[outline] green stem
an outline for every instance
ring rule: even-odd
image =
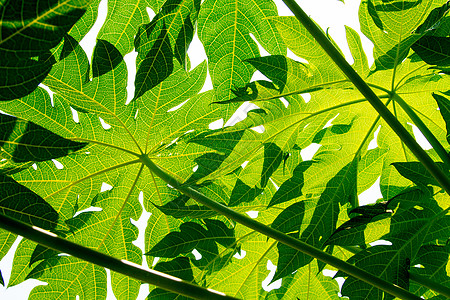
[[[450,299],[450,288],[449,288],[438,283],[424,276],[409,272],[409,279],[429,289],[433,290],[438,293]],[[354,246],[338,246],[340,247],[354,254],[356,254],[363,250],[362,249],[358,247]]]
[[[404,99],[397,94],[394,93],[393,96],[394,101],[398,103],[419,129],[444,163],[449,170],[450,168],[450,157],[445,149],[442,145],[428,128],[414,111],[404,100]]]
[[[445,296],[446,298],[450,299],[450,288],[449,288],[438,283],[424,276],[420,275],[410,272],[409,275],[409,279],[429,289],[433,290],[441,295]]]
[[[137,264],[109,256],[95,250],[80,245],[59,237],[52,233],[38,227],[29,225],[4,215],[0,214],[0,227],[11,232],[24,237],[30,240],[63,253],[66,253],[86,261],[138,280],[144,282],[154,285],[166,290],[197,299],[204,299],[208,300],[213,299],[238,299],[219,292],[201,287],[167,274],[153,270],[147,270]]]
[[[406,290],[398,286],[385,281],[370,273],[331,255],[300,240],[292,237],[233,210],[217,202],[210,199],[200,192],[187,185],[182,184],[158,166],[146,155],[142,155],[140,159],[149,169],[153,173],[159,177],[174,188],[205,206],[249,228],[261,233],[297,250],[313,257],[325,263],[335,267],[352,276],[397,297],[404,299],[421,299]]]
[[[416,141],[382,102],[368,85],[350,65],[322,31],[300,7],[294,0],[282,0],[293,13],[295,16],[309,32],[345,75],[361,93],[399,137],[422,164],[444,189],[450,196],[450,180],[420,146]]]

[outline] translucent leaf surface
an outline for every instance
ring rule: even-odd
[[[47,75],[52,67],[52,60],[50,56],[50,49],[56,46],[64,35],[80,18],[86,10],[91,1],[76,0],[72,1],[48,1],[44,2],[28,1],[3,1],[0,5],[1,25],[0,54],[3,58],[0,64],[0,100],[10,100],[23,97],[32,92]]]
[[[3,73],[5,97],[14,101],[0,101],[0,135],[0,206],[2,213],[49,230],[66,239],[114,257],[148,267],[213,290],[244,299],[339,299],[338,282],[321,271],[335,268],[234,221],[179,192],[194,190],[225,206],[357,266],[427,299],[441,296],[421,282],[412,280],[410,273],[448,286],[448,241],[450,227],[448,195],[385,121],[346,77],[306,28],[293,16],[277,16],[276,4],[269,0],[246,1],[228,0],[106,1],[107,20],[100,26],[93,54],[79,45],[97,20],[100,0],[89,2],[40,1],[42,11],[3,0],[0,52],[12,52],[0,63],[9,69]],[[422,133],[431,145],[426,151],[448,177],[449,125],[450,115],[447,41],[449,25],[447,1],[361,1],[359,12],[362,32],[374,43],[374,64],[370,67],[358,32],[347,26],[345,32],[352,66],[404,127],[422,144]],[[16,286],[33,277],[46,283],[31,290],[30,299],[106,299],[107,283],[106,270],[23,239],[16,249],[8,286]],[[339,270],[336,277],[345,277],[341,294],[352,299],[392,299],[390,295]],[[111,287],[116,299],[137,299],[143,283],[111,271]],[[190,61],[190,43],[200,41],[206,53],[206,62]],[[150,285],[148,299],[182,299],[186,298]],[[0,257],[4,257],[17,236],[0,231]],[[230,118],[243,103],[252,104],[245,118]],[[257,69],[265,78],[249,82]],[[379,188],[379,193],[368,201],[364,195]],[[267,283],[270,287],[281,281],[281,287],[267,292]],[[213,90],[206,91],[208,74],[212,81]],[[331,31],[322,31],[335,46]],[[25,80],[29,86],[24,90],[16,81]],[[16,31],[17,43],[6,35]],[[43,32],[48,33],[44,38],[35,38]]]

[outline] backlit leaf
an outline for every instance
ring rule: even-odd
[[[61,40],[63,36],[82,16],[91,1],[87,0],[57,1],[40,2],[32,1],[3,1],[0,5],[1,24],[0,55],[2,59],[0,65],[0,100],[10,100],[23,97],[32,92],[47,75],[52,67],[52,60],[49,50],[57,45]],[[38,57],[39,59],[32,59]]]

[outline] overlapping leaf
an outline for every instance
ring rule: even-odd
[[[199,17],[199,37],[203,44],[209,60],[209,67],[212,80],[216,93],[218,101],[225,101],[233,97],[232,90],[244,86],[250,79],[254,69],[243,63],[244,60],[259,56],[258,46],[249,34],[253,34],[260,44],[271,54],[285,54],[286,49],[276,29],[266,18],[276,16],[277,12],[275,5],[272,1],[256,1],[250,2],[235,0],[209,0],[202,4],[202,8]],[[229,111],[224,117],[232,116]]]
[[[408,54],[409,48],[420,39],[427,29],[432,28],[439,20],[443,14],[434,14],[428,18],[433,9],[440,8],[447,1],[393,1],[387,2],[380,0],[369,0],[362,3],[360,7],[359,14],[361,25],[361,30],[374,44],[374,53],[375,63],[377,70],[391,69],[399,65]],[[442,11],[447,11],[444,7]],[[420,25],[420,30],[416,31]]]
[[[283,286],[280,289],[274,290],[268,293],[265,299],[269,300],[276,299],[296,299],[294,298],[303,299],[339,299],[337,293],[338,289],[337,282],[331,278],[325,276],[318,271],[316,264],[312,263],[300,269],[294,274],[284,278]]]
[[[390,233],[384,236],[383,239],[391,242],[391,245],[383,245],[371,247],[353,256],[349,261],[367,270],[374,273],[391,282],[403,287],[408,288],[409,284],[408,276],[408,272],[411,266],[411,262],[420,263],[417,256],[419,249],[417,245],[432,243],[437,240],[442,239],[446,240],[448,237],[448,232],[450,224],[450,219],[446,215],[448,210],[444,211],[438,206],[436,202],[429,194],[418,189],[413,189],[397,197],[388,204],[392,207],[399,206],[391,221]],[[378,298],[382,295],[380,291],[362,282],[349,277],[345,282],[342,291],[343,294],[355,299]]]
[[[136,36],[134,45],[138,53],[137,60],[137,66],[138,66],[135,83],[135,92],[134,99],[141,97],[144,93],[157,85],[169,76],[173,71],[174,66],[173,63],[174,57],[180,64],[185,65],[186,53],[194,34],[193,25],[197,18],[200,5],[200,0],[175,0],[165,2],[160,11],[151,22],[140,27]]]
[[[62,136],[46,136],[47,140],[63,141],[59,155],[50,153],[41,159],[32,156],[34,162],[56,158],[63,167],[57,170],[52,162],[46,161],[35,164],[37,170],[30,168],[14,175],[15,180],[31,188],[45,199],[60,215],[58,230],[65,232],[67,238],[117,257],[140,263],[143,255],[131,242],[137,237],[136,229],[130,222],[130,218],[138,220],[141,209],[137,199],[138,192],[137,185],[148,195],[155,191],[151,175],[147,172],[143,173],[133,166],[138,160],[130,154],[121,153],[119,149],[126,149],[129,153],[146,149],[155,156],[174,156],[175,164],[168,163],[175,172],[185,176],[187,169],[177,167],[186,163],[192,166],[189,160],[199,149],[186,150],[186,142],[181,143],[179,158],[173,155],[178,143],[173,142],[188,131],[206,127],[217,118],[216,110],[207,108],[211,94],[196,95],[201,88],[206,76],[206,69],[204,63],[188,74],[176,61],[174,74],[141,98],[139,102],[125,106],[126,94],[127,70],[121,54],[114,45],[105,40],[99,40],[94,51],[92,63],[93,77],[90,76],[88,59],[76,40],[66,34],[63,46],[55,54],[59,58],[45,82],[55,94],[51,97],[41,88],[11,105],[2,105],[3,111],[35,121],[44,127],[36,127],[44,133],[49,130]],[[51,279],[47,264],[51,258],[42,252],[34,254],[35,246],[20,246],[15,260],[11,284],[18,284],[27,277],[38,277],[49,282],[47,287],[35,291],[37,295],[43,293],[49,297],[61,287],[61,279]],[[113,290],[117,297],[136,298],[140,283],[123,276],[112,273]],[[90,278],[98,276],[105,282],[104,274],[92,274],[97,272],[89,266],[84,273],[80,273],[87,281],[81,285],[85,297],[92,299]],[[78,264],[89,265],[86,263],[57,260],[50,263],[55,268],[79,268]],[[188,105],[179,109],[169,110],[191,98],[191,104],[198,106],[199,110],[191,110]],[[114,187],[112,192],[98,194],[103,181]],[[65,156],[71,150],[78,150],[85,145],[74,140],[88,141],[92,143],[81,151]],[[77,213],[92,206],[101,207],[101,211]],[[101,127],[99,116],[113,127],[107,130]],[[77,110],[78,120],[74,121],[69,105]],[[68,280],[75,284],[81,278],[69,276]],[[180,126],[170,128],[165,125],[173,122]],[[76,292],[80,287],[76,287],[67,293]],[[27,268],[32,256],[36,257]],[[103,292],[98,292],[99,298],[103,297]],[[16,131],[25,129],[16,126]],[[46,145],[45,139],[38,140]],[[155,209],[146,205],[150,211]],[[170,231],[164,230],[163,236]]]
[[[60,42],[63,36],[81,17],[89,5],[91,1],[81,1],[77,0],[71,1],[54,1],[38,2],[32,1],[3,1],[0,5],[1,24],[0,53],[2,59],[0,65],[0,100],[10,100],[23,97],[32,92],[51,70],[53,61],[49,51]]]
[[[257,220],[345,259],[347,246],[361,246],[362,251],[349,260],[398,285],[408,287],[407,273],[413,264],[425,265],[424,276],[446,282],[448,278],[442,270],[448,263],[448,199],[437,192],[436,182],[415,162],[413,156],[346,79],[309,33],[293,17],[277,17],[273,2],[169,0],[129,2],[108,1],[108,17],[99,34],[91,65],[84,51],[78,43],[92,25],[96,15],[96,1],[56,48],[33,62],[56,62],[43,83],[54,92],[51,97],[42,87],[11,103],[0,103],[0,109],[19,118],[5,117],[9,123],[16,123],[13,133],[2,140],[15,142],[17,136],[27,136],[30,127],[58,147],[50,152],[45,139],[20,140],[27,152],[1,145],[13,159],[2,163],[2,182],[21,188],[17,195],[29,193],[53,215],[51,225],[41,224],[76,242],[119,258],[142,263],[142,252],[162,257],[155,269],[245,299],[310,297],[337,298],[336,282],[322,275],[323,264],[228,220],[189,199],[142,167],[137,156],[145,153],[167,173],[211,198],[242,212],[258,211]],[[412,132],[410,117],[401,110],[394,96],[404,99],[442,143],[447,141],[448,101],[444,96],[450,82],[443,68],[428,68],[429,60],[416,49],[419,38],[446,37],[446,1],[372,1],[361,3],[360,14],[363,32],[375,43],[375,67],[370,71],[357,32],[346,27],[347,38],[357,72],[365,79],[401,122]],[[32,299],[64,296],[85,299],[104,299],[106,276],[104,270],[23,240],[16,251],[10,285],[16,285],[28,278],[36,278],[49,283],[32,290]],[[210,122],[231,116],[237,102],[251,101],[259,107],[249,112],[246,120],[220,130],[208,130]],[[209,61],[191,69],[186,53],[199,19],[199,38],[203,42]],[[137,296],[140,282],[112,273],[112,287],[117,298],[131,299]],[[134,45],[138,54],[134,98],[127,106],[127,69],[123,56],[131,51],[134,33]],[[356,298],[382,298],[382,292],[348,277],[341,293]],[[372,185],[381,173],[381,190],[386,201],[367,207],[359,207],[357,195]],[[133,244],[138,232],[129,219],[138,220],[142,209],[137,195],[143,196],[144,209],[152,213],[148,221],[143,252]],[[283,278],[283,288],[268,293],[262,289],[261,282],[269,275],[265,265],[269,259],[278,265],[274,280]],[[199,94],[206,77],[208,67],[215,90]],[[272,80],[248,83],[255,68]],[[303,150],[312,144],[320,148],[311,159],[303,159]],[[2,256],[15,237],[1,234]],[[151,291],[149,298],[177,297],[156,288]],[[369,247],[368,243],[381,238],[391,241],[392,245]],[[252,35],[269,52],[273,56],[261,57]],[[307,63],[285,57],[286,45]],[[147,25],[146,6],[155,10],[156,16]],[[435,296],[425,289],[411,285],[413,292]],[[99,192],[103,181],[113,186],[111,191]],[[14,198],[15,207],[25,211],[28,206]],[[33,152],[36,145],[45,145],[46,153]],[[405,190],[412,182],[422,186]],[[191,253],[195,249],[203,256],[199,259]],[[298,94],[311,94],[309,102]],[[425,251],[431,251],[437,255],[426,257]]]

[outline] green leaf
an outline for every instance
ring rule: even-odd
[[[104,299],[106,296],[106,273],[105,269],[82,261],[74,257],[60,256],[41,263],[30,273],[29,277],[36,278],[48,283],[47,285],[41,285],[34,288],[31,292],[29,299],[56,299],[61,296],[69,298],[78,296],[82,299]],[[59,277],[54,275],[59,273]]]
[[[181,65],[185,66],[185,58],[187,49],[193,37],[193,26],[192,21],[196,21],[200,3],[198,0],[191,0],[181,1],[176,0],[172,1],[166,1],[159,12],[150,23],[140,27],[135,38],[135,48],[138,53],[137,62],[137,71],[135,83],[135,92],[134,99],[138,98],[168,77],[173,72],[173,58],[175,57]]]
[[[436,26],[440,26],[439,22],[448,12],[450,8],[450,3],[448,2],[447,2],[440,7],[439,7],[432,10],[424,22],[417,28],[416,33],[420,34],[425,32],[426,31],[431,31],[436,29]]]
[[[29,264],[30,266],[42,260],[46,260],[58,255],[59,254],[58,251],[42,246],[38,244],[34,250],[31,256],[30,262]]]
[[[433,97],[437,103],[438,104],[440,113],[445,122],[446,126],[447,135],[446,138],[448,143],[450,143],[450,105],[449,100],[445,97],[438,94],[433,93]]]
[[[145,92],[156,86],[169,76],[173,72],[172,50],[166,27],[164,23],[161,29],[154,29],[158,30],[159,34],[152,48],[145,54],[143,59],[137,70],[135,84],[136,91],[135,94],[134,99],[140,98]],[[139,44],[138,49],[141,48]],[[150,31],[152,30],[148,29],[146,30]],[[142,52],[138,50],[138,52]]]
[[[16,239],[17,236],[16,235],[4,230],[0,230],[0,257],[3,258],[8,252],[10,248],[13,244]]]
[[[288,72],[290,68],[288,70],[287,62],[287,58],[282,55],[270,55],[272,56],[267,56],[255,58],[248,59],[245,61],[249,63],[264,74],[267,74],[268,78],[275,84],[279,87],[280,94],[283,90],[287,82],[287,78]]]
[[[33,1],[3,1],[0,5],[0,14],[2,18],[2,38],[0,42],[0,54],[3,59],[0,65],[0,100],[10,100],[23,97],[31,93],[48,74],[52,66],[50,49],[58,45],[64,35],[82,16],[91,1],[85,0],[74,0],[72,1],[48,1],[44,3]]]
[[[168,262],[160,262],[155,265],[154,269],[161,272],[193,283],[194,279],[193,274],[190,263],[188,258],[182,257],[178,257]],[[164,290],[159,288],[155,288],[157,289],[153,289],[147,297],[147,299],[190,299]]]
[[[450,38],[445,37],[425,36],[413,44],[412,48],[415,52],[422,60],[431,65],[446,66],[450,66],[450,51],[448,50],[450,46]]]
[[[448,211],[443,211],[429,194],[417,189],[412,189],[397,197],[390,202],[388,207],[395,207],[399,204],[400,205],[396,212],[393,216],[391,222],[390,232],[381,239],[390,241],[392,245],[380,245],[371,247],[358,253],[348,261],[353,263],[393,283],[406,288],[409,286],[408,271],[411,266],[411,262],[420,263],[417,259],[419,248],[412,245],[418,245],[432,243],[442,238],[447,239],[447,234],[450,227],[450,219],[444,214]],[[367,299],[367,297],[381,297],[382,292],[367,284],[350,277],[345,281],[341,294],[357,299]]]
[[[432,27],[438,20],[432,17],[428,17],[431,12],[447,1],[392,1],[388,2],[380,0],[370,0],[363,3],[359,9],[359,16],[361,24],[361,30],[374,44],[374,54],[376,70],[380,70],[391,69],[398,65],[407,55],[411,46],[420,39],[426,29]],[[416,29],[423,24],[420,30],[416,32]]]
[[[166,215],[171,216],[175,218],[183,218],[187,217],[195,219],[196,218],[208,218],[217,215],[217,213],[213,211],[206,207],[194,204],[190,205],[186,205],[190,198],[183,195],[178,196],[178,197],[164,205],[160,206],[155,204],[154,205],[159,209]]]
[[[293,176],[289,179],[284,182],[277,191],[272,198],[270,204],[269,202],[269,207],[282,203],[286,202],[299,197],[302,195],[302,188],[304,184],[303,174],[306,169],[311,166],[312,162],[311,161],[307,161],[299,164],[293,171]]]
[[[336,281],[331,278],[326,276],[319,272],[315,263],[313,263],[300,269],[295,274],[287,276],[283,279],[283,283],[287,281],[288,284],[283,284],[281,288],[270,291],[267,295],[265,299],[269,300],[290,299],[339,299],[337,292],[339,288]]]
[[[356,31],[351,28],[346,26],[345,28],[346,30],[347,41],[352,55],[354,59],[354,63],[352,66],[363,78],[368,74],[369,70],[369,66],[368,62],[367,57],[362,47],[362,43],[360,38]]]
[[[439,283],[447,287],[450,287],[450,277],[448,274],[447,267],[449,260],[449,246],[425,245],[419,249],[416,260],[411,262],[412,267],[410,272],[420,275]],[[428,290],[418,283],[411,282],[411,290],[419,294],[430,297],[439,295],[437,292]]]
[[[154,4],[151,1],[143,0],[136,1],[108,1],[108,12],[105,23],[104,23],[99,32],[97,38],[108,42],[114,46],[123,55],[124,55],[132,51],[133,47],[133,37],[140,25],[149,21],[148,15],[146,9],[149,5],[152,9]]]
[[[218,255],[218,250],[217,246],[214,242],[214,237],[216,242],[228,246],[234,243],[234,235],[233,230],[228,229],[223,223],[219,221],[206,219],[206,230],[199,224],[191,222],[186,222],[180,225],[180,232],[172,232],[167,235],[154,246],[146,255],[149,255],[157,257],[165,257],[170,258],[175,257],[180,254],[185,254],[195,249],[199,250],[203,255],[207,254]]]
[[[7,158],[17,163],[22,163],[32,161],[43,161],[57,158],[68,155],[69,153],[80,150],[88,144],[81,143],[65,139],[58,135],[32,122],[28,122],[8,115],[0,114],[0,144]]]
[[[305,210],[305,206],[304,202],[298,202],[291,205],[282,211],[273,222],[271,225],[272,228],[276,229],[285,233],[288,233],[299,230],[304,216]]]
[[[355,161],[340,170],[336,176],[329,181],[326,188],[317,201],[315,208],[308,226],[303,231],[300,235],[300,239],[316,247],[323,248],[327,239],[331,236],[336,226],[338,217],[340,210],[339,204],[344,205],[353,197],[355,197],[356,177]],[[273,280],[279,279],[308,264],[312,259],[308,256],[285,245],[280,243],[277,245],[279,252],[279,259],[276,273]],[[298,233],[295,235],[298,237]]]
[[[231,194],[230,201],[228,204],[230,207],[239,205],[239,204],[243,203],[252,202],[263,190],[256,187],[252,188],[239,179],[238,179],[235,185]]]
[[[365,235],[365,230],[370,223],[374,223],[380,220],[390,217],[391,213],[387,206],[387,202],[381,202],[373,205],[369,205],[358,207],[352,210],[349,214],[357,214],[337,228],[329,238],[325,244],[334,245],[347,246],[362,245],[366,244],[369,239]]]
[[[179,33],[177,37],[174,51],[174,55],[175,57],[181,65],[185,66],[186,64],[186,57],[188,48],[193,39],[194,33],[194,29],[193,25],[191,21],[190,15],[188,15],[184,21],[183,24],[182,28]]]
[[[415,184],[420,185],[425,185],[432,184],[439,187],[439,183],[436,180],[425,168],[421,163],[417,162],[398,162],[392,164],[402,176],[403,176],[414,182]],[[436,164],[445,172],[445,167],[443,163],[438,163]]]
[[[278,14],[274,2],[260,0],[250,3],[233,0],[208,0],[203,3],[199,18],[199,37],[203,44],[209,60],[209,69],[217,97],[220,101],[227,100],[233,97],[231,90],[235,88],[242,87],[249,81],[254,69],[242,62],[245,60],[259,56],[258,47],[250,36],[251,32],[262,46],[271,54],[285,54],[286,49],[276,29],[267,19]]]
[[[58,220],[58,212],[53,209],[45,200],[31,190],[20,184],[10,177],[0,174],[0,208],[2,213],[22,221],[48,230],[52,230],[56,227]]]
[[[108,1],[107,19],[100,29],[91,60],[79,43],[96,22],[99,0],[85,4],[86,13],[67,31],[61,31],[53,46],[34,49],[40,53],[26,57],[23,70],[4,71],[0,76],[9,82],[30,78],[37,88],[12,101],[1,101],[0,109],[10,115],[3,118],[0,184],[7,195],[5,208],[19,209],[18,217],[30,223],[28,212],[46,228],[69,240],[120,259],[142,265],[144,253],[161,258],[154,269],[243,299],[338,298],[337,281],[322,274],[323,268],[335,269],[227,218],[179,192],[194,189],[210,199],[312,245],[336,257],[356,265],[392,283],[403,286],[425,298],[437,297],[435,291],[407,279],[411,271],[447,285],[449,268],[447,246],[450,229],[448,199],[408,149],[335,64],[309,32],[294,17],[278,17],[274,1],[260,0],[251,3],[228,0]],[[346,27],[347,44],[354,62],[353,68],[412,135],[426,126],[448,151],[447,97],[450,82],[446,66],[429,66],[424,59],[442,59],[435,53],[421,57],[413,50],[426,39],[448,38],[448,3],[444,0],[422,1],[391,1],[373,0],[360,3],[361,29],[375,45],[375,65],[370,69],[358,33]],[[16,251],[9,283],[11,287],[33,277],[48,284],[34,289],[30,298],[59,298],[102,299],[106,297],[106,278],[104,270],[23,239]],[[111,288],[117,299],[136,299],[142,283],[111,271]],[[342,293],[356,299],[391,298],[372,286],[348,277]],[[200,38],[208,59],[192,69],[187,53],[191,42]],[[357,198],[380,178],[381,199],[372,205],[360,206]],[[238,104],[248,101],[254,105],[245,118],[231,126],[226,123]],[[273,280],[282,279],[282,287],[267,293],[260,284],[269,280],[268,260],[278,266]],[[145,230],[144,250],[134,244],[140,233],[135,225],[144,209],[150,214]],[[16,237],[0,230],[0,257],[5,256]],[[152,286],[149,298],[179,299],[183,297]],[[129,77],[126,58],[135,46],[137,75]],[[18,29],[26,23],[45,24],[33,17],[11,25]],[[209,70],[214,89],[201,93]],[[267,79],[248,82],[256,69]],[[222,119],[227,126],[212,131],[212,122]],[[21,195],[7,201],[12,185]],[[405,102],[422,122],[404,112]],[[158,166],[151,171],[144,167],[147,158]],[[392,245],[370,246],[376,240],[388,240]],[[286,58],[286,46],[301,60]],[[426,151],[435,161],[439,161],[435,148]],[[260,58],[259,44],[271,54]],[[148,7],[157,15],[150,21],[147,16]],[[11,141],[27,146],[19,152]],[[24,201],[36,203],[32,212]],[[1,60],[4,65],[13,66],[15,61]],[[445,56],[445,49],[429,44]],[[153,260],[147,259],[147,265],[153,269]],[[59,7],[70,11],[70,4]]]

